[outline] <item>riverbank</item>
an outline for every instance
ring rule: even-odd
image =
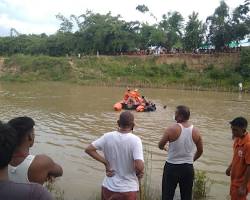
[[[250,59],[250,50],[248,49],[239,54],[191,55],[193,54],[154,56],[86,56],[80,59],[75,57],[71,58],[61,57],[37,56],[17,55],[9,57],[1,58],[0,69],[0,81],[16,81],[20,82],[41,81],[66,81],[84,85],[107,86],[119,86],[123,87],[128,85],[136,87],[165,88],[200,90],[231,91],[237,91],[239,82],[243,82],[244,91],[248,92],[250,89]],[[242,70],[242,66],[245,66]]]

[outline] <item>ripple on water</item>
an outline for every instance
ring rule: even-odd
[[[7,85],[1,87],[0,96],[0,119],[6,121],[16,116],[20,116],[24,115],[33,117],[36,122],[36,142],[31,151],[35,153],[45,153],[53,157],[53,159],[63,165],[64,171],[64,176],[60,182],[71,195],[76,199],[81,199],[85,197],[84,194],[88,194],[90,187],[94,190],[98,188],[100,183],[95,180],[101,181],[104,174],[104,167],[85,154],[84,150],[88,144],[106,132],[116,130],[117,126],[116,122],[120,113],[112,111],[112,105],[121,98],[122,93],[120,88],[107,88],[89,87],[61,84],[57,83],[51,84],[25,85]],[[191,120],[196,127],[198,127],[203,137],[204,145],[204,154],[195,164],[195,168],[205,170],[211,179],[216,182],[215,186],[221,190],[212,189],[212,196],[220,198],[227,195],[229,179],[223,174],[226,168],[231,159],[232,149],[232,144],[229,121],[236,116],[242,115],[250,120],[249,99],[249,94],[240,96],[236,94],[224,93],[202,92],[167,90],[157,89],[143,89],[143,93],[157,105],[157,111],[150,113],[138,113],[134,112],[136,125],[134,131],[135,134],[141,137],[144,145],[145,158],[152,169],[152,181],[158,185],[161,181],[162,171],[167,153],[159,150],[157,145],[163,133],[165,128],[173,122],[173,114],[176,106],[180,104],[185,104],[191,107]],[[163,105],[167,105],[167,109],[163,109]],[[87,184],[89,187],[82,187]],[[78,191],[74,193],[70,191]]]

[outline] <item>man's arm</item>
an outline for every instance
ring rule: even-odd
[[[53,161],[49,156],[45,155],[37,155],[31,165],[28,171],[28,177],[30,182],[34,182],[42,184],[51,178],[56,177],[62,176],[63,172],[63,170],[61,166]]]
[[[165,147],[166,143],[170,141],[170,134],[172,133],[173,129],[174,128],[169,127],[171,128],[168,128],[165,130],[163,135],[161,139],[158,144],[159,149],[164,150],[165,150]]]
[[[232,165],[231,163],[226,170],[226,175],[229,176],[231,175],[231,171]]]
[[[139,178],[137,179],[141,179],[143,177],[144,173],[144,162],[143,149],[142,142],[140,138],[139,137],[133,146],[133,153],[134,167],[136,175]]]
[[[139,180],[140,179],[143,177],[144,173],[144,162],[143,161],[138,159],[139,160],[134,160],[134,166],[136,174]]]
[[[193,140],[196,146],[197,150],[194,156],[194,161],[195,161],[202,155],[203,151],[203,143],[201,135],[198,129],[196,128],[194,128],[193,131]]]
[[[102,156],[97,152],[97,148],[95,148],[91,143],[85,150],[85,152],[91,156],[91,157],[100,162],[103,164],[104,164],[104,165],[106,169],[106,175],[110,177],[114,175],[114,171],[110,169],[109,162]]]

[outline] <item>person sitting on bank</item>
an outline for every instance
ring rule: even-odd
[[[14,129],[7,124],[0,122],[0,199],[3,200],[52,200],[52,198],[50,194],[45,188],[40,185],[35,183],[29,184],[19,183],[15,183],[9,180],[8,175],[8,165],[11,159],[17,143],[18,141],[17,135]]]
[[[16,130],[16,134],[18,141],[15,151],[10,162],[8,172],[10,180],[19,183],[25,183],[34,182],[42,184],[54,177],[62,176],[63,172],[62,167],[54,162],[51,158],[46,155],[41,154],[39,155],[31,155],[29,150],[33,146],[35,134],[34,133],[34,127],[35,123],[33,119],[25,116],[26,117],[19,117],[9,120],[8,124]]]

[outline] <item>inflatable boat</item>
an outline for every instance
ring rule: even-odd
[[[137,89],[136,89],[132,91],[129,89],[128,88],[124,95],[123,100],[116,103],[115,103],[113,107],[115,111],[121,111],[122,109],[127,110],[135,110],[138,112],[149,112],[157,110],[156,109],[156,105],[151,102],[146,100],[144,96],[140,96],[140,95]]]

